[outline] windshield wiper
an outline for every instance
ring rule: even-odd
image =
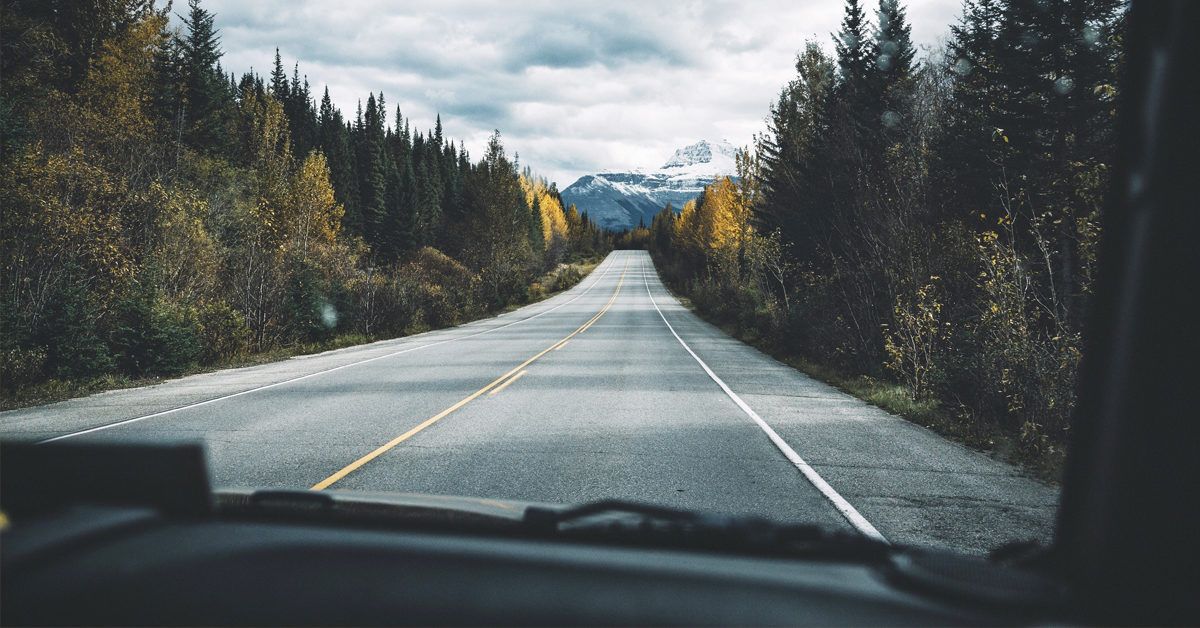
[[[523,522],[530,531],[586,540],[630,542],[640,544],[726,551],[812,556],[826,555],[839,558],[884,559],[890,555],[891,546],[855,532],[832,530],[814,524],[779,524],[762,518],[719,515],[619,500],[603,500],[561,509],[532,506],[526,507]]]
[[[285,490],[245,492],[225,491],[218,494],[218,502],[226,513],[298,517],[306,519],[372,522],[388,525],[429,526],[440,531],[451,527],[467,530],[507,531],[521,535],[588,541],[780,556],[831,557],[842,559],[881,560],[890,555],[890,546],[851,531],[833,530],[813,524],[780,524],[761,518],[720,515],[620,500],[604,500],[566,507],[527,505],[518,516],[499,516],[461,510],[461,502],[411,503],[412,495],[405,500],[372,499],[364,496]]]

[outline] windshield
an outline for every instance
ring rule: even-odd
[[[520,503],[574,504],[605,498],[826,526],[893,542],[982,554],[1012,541],[1051,541],[1102,222],[1100,203],[1109,179],[1125,5],[1119,1],[908,0],[669,4],[367,5],[308,1],[60,2],[6,1],[2,37],[0,224],[0,438],[44,442],[203,443],[217,488],[281,488],[464,496]]]

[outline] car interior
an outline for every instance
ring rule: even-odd
[[[398,504],[335,491],[213,491],[200,446],[168,446],[4,443],[0,456],[0,622],[6,625],[467,625],[732,625],[1128,624],[1193,624],[1200,620],[1200,508],[1196,397],[1200,332],[1194,314],[1200,227],[1195,191],[1200,103],[1197,75],[1200,3],[1134,2],[1129,17],[1128,56],[1119,130],[1119,164],[1107,206],[1105,240],[1056,535],[1053,545],[1017,544],[998,549],[987,559],[894,545],[810,526],[783,526],[760,520],[717,517],[621,502],[499,509],[445,502]]]

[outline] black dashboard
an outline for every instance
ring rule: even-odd
[[[221,516],[170,518],[150,509],[79,506],[23,522],[15,520],[3,535],[3,623],[7,625],[249,625],[396,625],[549,625],[778,625],[877,625],[1010,623],[1034,619],[950,595],[930,595],[928,567],[899,569],[895,560],[882,564],[737,555],[728,553],[635,547],[483,534],[444,533]],[[959,582],[984,562],[968,561],[940,571]]]

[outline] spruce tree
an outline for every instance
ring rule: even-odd
[[[872,81],[876,66],[878,53],[868,33],[868,24],[859,0],[846,0],[845,13],[839,32],[835,36],[834,41],[839,74],[839,86],[844,93],[851,98],[861,95]]]
[[[880,99],[881,120],[884,135],[894,140],[902,129],[910,120],[908,99],[912,88],[912,75],[915,52],[911,39],[911,27],[907,21],[905,9],[899,4],[899,0],[880,0],[876,14],[878,24],[875,35],[875,47],[878,53],[876,64],[878,82],[877,92]]]
[[[218,150],[227,145],[227,122],[232,106],[224,85],[224,77],[218,73],[216,66],[222,54],[219,45],[219,34],[214,25],[215,16],[201,7],[199,0],[188,0],[189,11],[187,16],[182,18],[186,32],[178,44],[183,75],[182,80],[184,107],[182,114],[182,135],[186,143],[198,150],[205,151]]]
[[[282,103],[287,103],[289,95],[289,85],[287,76],[283,68],[279,48],[275,47],[275,52],[272,72],[271,73],[269,86],[272,94],[276,99]]]
[[[386,185],[386,175],[383,158],[383,134],[382,125],[374,94],[370,94],[365,112],[360,111],[355,132],[360,219],[360,232],[369,245],[376,249],[382,244],[382,226],[386,213],[385,199]]]
[[[797,76],[782,91],[777,102],[771,109],[768,134],[761,148],[764,183],[766,189],[765,202],[758,206],[756,220],[765,233],[779,229],[800,260],[811,261],[819,244],[825,240],[820,210],[828,205],[827,179],[822,173],[827,164],[817,156],[823,149],[828,122],[827,111],[834,87],[835,65],[818,43],[810,41],[795,61]]]
[[[326,156],[336,200],[344,206],[343,226],[349,233],[359,233],[352,227],[358,223],[357,187],[353,170],[352,155],[349,148],[348,136],[341,112],[333,107],[327,86],[321,100],[318,121],[319,147]]]
[[[869,154],[875,153],[878,144],[876,136],[882,112],[879,94],[878,55],[874,40],[870,37],[865,15],[859,0],[846,0],[845,13],[840,31],[836,34],[834,40],[838,70],[838,78],[834,102],[837,109],[834,113],[845,135],[844,142],[846,146],[854,146]]]

